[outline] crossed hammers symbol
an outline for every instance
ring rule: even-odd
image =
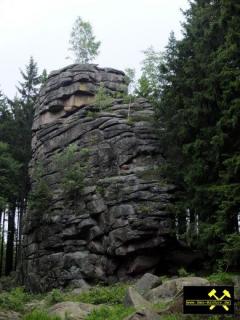
[[[228,290],[223,290],[223,294],[222,297],[218,298],[215,294],[216,294],[216,290],[214,289],[213,289],[208,293],[209,297],[215,297],[216,300],[221,300],[225,297],[231,298],[231,296]],[[228,306],[224,305],[221,306],[227,311],[229,310]],[[210,305],[210,310],[213,310],[216,306],[217,305],[212,305],[211,307]]]

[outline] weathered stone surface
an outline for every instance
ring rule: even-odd
[[[203,278],[197,277],[183,277],[181,278],[173,279],[165,281],[163,284],[149,291],[150,292],[145,295],[146,299],[153,303],[157,303],[162,299],[171,299],[175,297],[176,295],[180,294],[183,289],[184,286],[203,286],[210,285],[209,281]]]
[[[142,297],[133,287],[129,287],[127,290],[126,295],[124,299],[124,305],[127,307],[133,307],[136,309],[147,308],[151,308],[151,304]]]
[[[109,95],[126,92],[127,86],[123,72],[112,69],[102,69],[94,65],[72,65],[50,74],[49,79],[41,90],[39,99],[35,107],[32,146],[33,155],[30,165],[30,173],[32,177],[32,189],[37,183],[34,173],[40,163],[43,169],[41,178],[47,184],[51,198],[46,209],[37,213],[29,210],[24,222],[23,265],[25,272],[25,285],[35,291],[42,291],[75,284],[78,280],[83,279],[90,283],[101,281],[108,282],[132,278],[164,267],[166,249],[170,240],[171,222],[168,206],[173,196],[174,186],[165,183],[158,168],[164,162],[153,121],[153,107],[144,99],[140,98],[129,104],[123,103],[123,99],[114,99],[109,107],[100,109],[94,102],[96,91],[102,81]],[[62,187],[63,173],[56,160],[70,144],[74,144],[76,148],[72,162],[66,167],[70,170],[74,164],[84,165],[83,180],[84,187],[78,197],[68,201]]]
[[[238,300],[240,300],[240,276],[238,275],[234,276],[233,277],[234,293],[234,298]]]
[[[99,307],[94,305],[81,303],[66,301],[68,302],[63,302],[53,305],[50,309],[49,307],[48,313],[51,315],[55,315],[59,316],[62,320],[65,320],[67,315],[69,320],[84,320],[88,314],[90,314],[93,310],[98,308]]]
[[[160,320],[161,318],[158,314],[153,311],[148,309],[143,309],[145,310],[140,310],[138,311],[123,320]]]
[[[77,295],[90,290],[91,288],[91,286],[83,279],[79,279],[77,280],[73,280],[72,283],[72,287],[75,288],[71,291],[72,293]]]
[[[150,273],[146,273],[135,283],[134,287],[139,293],[143,295],[149,291],[150,290],[160,285],[161,283],[161,282],[160,278]]]
[[[19,313],[12,311],[1,310],[0,313],[0,320],[19,320],[21,319],[21,315]]]

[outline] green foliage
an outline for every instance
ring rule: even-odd
[[[97,185],[96,190],[101,196],[104,196],[105,192],[105,188],[101,185]]]
[[[79,16],[78,16],[75,21],[73,26],[69,43],[70,43],[70,47],[69,50],[73,52],[74,58],[74,62],[77,63],[89,63],[95,59],[99,53],[99,49],[101,42],[95,40],[95,35],[94,37],[92,27],[89,22],[83,21],[81,17]]]
[[[149,181],[159,180],[159,178],[162,178],[162,167],[160,166],[154,166],[156,167],[149,168],[141,172],[138,172],[137,175],[140,178],[144,180]]]
[[[57,289],[53,289],[52,291],[47,294],[46,299],[48,305],[51,305],[64,301],[65,299],[64,293],[61,290]]]
[[[223,246],[222,250],[221,250],[223,254],[223,261],[227,262],[226,263],[226,267],[230,266],[229,265],[233,266],[237,269],[239,267],[240,263],[240,235],[239,233],[236,233],[226,236],[225,241],[226,241]]]
[[[164,301],[159,301],[158,303],[152,304],[152,309],[157,312],[161,312],[168,307],[170,303],[168,302],[170,301],[166,301],[162,300]]]
[[[21,242],[22,235],[17,232],[22,230],[22,226],[15,228],[15,216],[19,216],[18,223],[21,224],[23,215],[25,214],[26,202],[28,198],[28,194],[30,187],[30,181],[28,173],[28,167],[31,156],[31,149],[32,127],[34,109],[33,107],[37,97],[41,83],[41,79],[38,75],[38,70],[37,65],[32,56],[24,71],[20,70],[22,79],[17,88],[18,92],[15,96],[13,100],[9,99],[0,93],[0,158],[0,183],[1,187],[0,196],[0,211],[8,207],[10,210],[5,211],[5,216],[8,220],[8,226],[5,265],[5,274],[9,274],[15,267],[14,258],[18,259],[18,255],[14,257],[14,251]],[[3,261],[0,262],[0,273],[2,273],[3,265]],[[7,145],[7,151],[2,148],[3,144]],[[1,252],[1,260],[3,259]]]
[[[181,227],[181,232],[192,246],[197,246],[206,256],[211,266],[216,266],[216,260],[224,259],[223,263],[230,268],[234,268],[239,260],[239,242],[235,235],[239,232],[237,218],[239,212],[240,196],[239,178],[240,180],[239,161],[240,147],[238,130],[240,126],[239,95],[240,63],[239,49],[240,37],[240,6],[234,1],[195,1],[190,2],[190,7],[185,13],[186,21],[183,25],[184,31],[183,40],[177,41],[171,34],[160,68],[161,79],[159,92],[160,98],[156,105],[156,109],[159,123],[164,125],[164,129],[160,133],[161,144],[165,155],[168,161],[165,167],[165,174],[169,181],[178,185],[180,191],[177,197],[176,209]],[[190,224],[198,217],[199,225],[199,232],[191,235],[186,230],[186,213],[188,208]],[[234,242],[235,244],[233,256],[229,251]]]
[[[125,73],[126,81],[128,84],[128,92],[132,94],[134,91],[135,93],[136,88],[136,84],[135,81],[136,83],[135,77],[136,79],[136,73],[135,69],[130,68],[126,68],[128,69],[125,69]]]
[[[112,96],[116,99],[120,99],[125,104],[129,104],[134,103],[137,97],[133,91],[133,93],[117,92]]]
[[[60,320],[62,319],[58,316],[54,315],[48,315],[46,311],[35,310],[33,311],[32,312],[28,314],[23,317],[23,320]]]
[[[134,103],[136,98],[136,96],[131,94],[123,94],[122,99],[123,97],[123,103],[128,104]]]
[[[0,307],[3,309],[12,310],[20,312],[24,310],[24,305],[31,300],[31,296],[23,290],[24,289],[19,287],[14,289],[13,289],[9,292],[4,292],[0,294]]]
[[[86,117],[89,117],[93,119],[97,118],[97,117],[99,113],[99,111],[98,111],[93,110],[89,111],[86,113]]]
[[[45,68],[42,72],[42,74],[40,76],[40,80],[42,84],[45,84],[48,78],[47,70]]]
[[[182,268],[178,269],[178,275],[181,277],[185,277],[189,276],[189,274],[184,267],[180,267]]]
[[[122,305],[116,305],[113,307],[106,307],[104,306],[97,310],[94,310],[91,314],[86,317],[86,320],[121,320],[126,318],[126,317],[134,312],[134,309],[132,308],[127,308]]]
[[[143,202],[145,203],[139,205],[137,209],[137,212],[144,215],[150,214],[153,210],[153,209],[150,204],[146,203],[148,202]]]
[[[214,283],[220,285],[222,284],[227,285],[233,285],[233,282],[232,275],[228,273],[224,272],[218,272],[220,273],[216,273],[212,274],[206,278],[212,283]]]
[[[152,46],[147,49],[148,50],[143,51],[144,55],[144,59],[142,62],[142,69],[141,67],[142,74],[138,82],[137,86],[136,91],[138,95],[149,99],[150,101],[154,103],[159,97],[161,92],[161,78],[162,80],[160,66],[163,60],[163,56],[161,52],[155,51],[153,47]]]
[[[162,315],[161,318],[163,320],[181,320],[185,319],[185,316],[180,314],[173,314],[169,315]]]
[[[66,200],[70,200],[75,201],[79,197],[84,186],[84,179],[86,171],[86,157],[88,156],[89,150],[86,148],[79,152],[82,157],[82,162],[79,162],[76,157],[76,155],[78,148],[76,144],[71,144],[61,153],[56,156],[55,159],[59,170],[61,171],[62,177],[61,183]]]
[[[95,105],[100,109],[98,110],[102,111],[107,108],[108,108],[112,105],[113,99],[107,92],[105,88],[104,89],[104,84],[101,82],[99,87],[96,93],[95,100]]]
[[[42,165],[38,163],[38,164],[35,165],[35,169],[33,173],[33,178],[35,182],[30,193],[29,194],[29,200],[28,204],[31,211],[31,212],[35,212],[35,214],[41,216],[46,212],[48,211],[49,206],[52,199],[52,196],[51,191],[48,185],[44,179],[43,176],[44,173]]]
[[[37,64],[34,60],[32,56],[31,55],[28,65],[26,65],[25,72],[21,70],[20,71],[22,77],[24,81],[23,82],[19,82],[20,86],[20,87],[16,88],[21,95],[21,100],[29,106],[31,104],[32,106],[36,99],[36,97],[39,91],[39,87],[41,83],[42,78],[38,74],[38,69]],[[42,74],[45,74],[45,70],[44,73]]]
[[[134,115],[130,115],[128,121],[137,122],[144,121],[148,122],[152,122],[153,121],[153,117],[148,115],[140,114],[136,114]]]
[[[135,122],[134,121],[131,116],[127,118],[127,124],[131,126],[132,124],[133,126]]]
[[[19,163],[15,160],[10,152],[10,150],[9,145],[5,144],[0,141],[0,183],[1,187],[0,192],[0,211],[4,209],[9,202],[13,197],[17,197],[18,191],[18,187],[15,182],[15,180],[19,174],[20,167],[21,167]]]
[[[110,305],[121,304],[123,301],[126,291],[126,285],[122,284],[118,284],[110,286],[107,287],[97,286],[90,290],[91,291],[84,292],[77,297],[78,301],[86,303],[97,304],[105,304]]]

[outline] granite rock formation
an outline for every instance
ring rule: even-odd
[[[78,287],[83,279],[90,283],[101,281],[108,282],[131,278],[149,271],[154,271],[164,264],[164,254],[169,242],[171,230],[171,221],[168,207],[172,197],[174,186],[166,184],[159,171],[160,165],[164,162],[153,122],[153,108],[145,99],[139,98],[134,101],[127,101],[127,81],[123,72],[107,68],[102,69],[94,65],[72,65],[63,69],[52,72],[41,91],[35,110],[32,145],[33,154],[30,169],[32,184],[29,209],[24,222],[23,264],[25,285],[35,291],[45,291],[55,287],[73,286]],[[104,94],[114,97],[106,102],[104,96],[99,94],[99,89],[104,86]]]

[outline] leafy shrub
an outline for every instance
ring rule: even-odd
[[[98,286],[94,288],[89,291],[81,293],[77,298],[78,301],[86,303],[97,304],[106,304],[110,305],[121,304],[123,301],[124,297],[126,293],[126,285],[120,284],[119,284],[107,287],[102,287]]]
[[[232,275],[228,273],[224,272],[218,272],[220,273],[215,273],[207,277],[207,279],[211,282],[218,284],[223,284],[227,285],[227,284],[231,285],[233,284]]]
[[[112,102],[113,102],[113,98],[108,94],[107,93],[106,89],[104,88],[104,84],[101,82],[96,94],[95,99],[95,103],[96,105],[100,110],[101,111],[111,106]]]
[[[1,276],[0,279],[0,288],[4,291],[9,291],[16,288],[16,284],[17,280],[16,278],[16,274],[15,274],[12,272],[10,276]]]
[[[29,209],[33,212],[37,214],[44,214],[44,212],[48,210],[49,206],[49,204],[52,198],[51,191],[48,185],[44,179],[43,178],[44,172],[43,165],[40,163],[36,163],[34,171],[32,176],[35,181],[35,183],[30,193],[29,194],[29,202],[28,200]]]
[[[127,308],[122,305],[116,305],[113,307],[105,307],[105,306],[93,311],[90,315],[86,317],[86,320],[121,320],[123,319],[132,313],[133,313],[134,309],[132,308]]]
[[[34,188],[30,193],[29,198],[29,209],[34,212],[39,213],[43,213],[47,210],[49,206],[49,202],[51,201],[51,195],[50,190],[46,182],[42,179],[36,183],[36,184]]]
[[[4,309],[12,310],[17,311],[23,311],[24,307],[25,304],[30,301],[31,297],[28,293],[24,292],[23,288],[19,287],[13,289],[9,292],[5,292],[0,294],[0,307]]]
[[[84,171],[82,167],[77,163],[76,163],[66,172],[62,180],[62,184],[66,197],[71,200],[77,199],[77,198],[80,194],[80,193],[84,186],[83,179],[84,181]]]
[[[180,267],[182,268],[178,269],[178,275],[181,277],[185,277],[189,276],[189,274],[184,267]]]
[[[61,320],[61,318],[55,315],[51,315],[51,316],[46,313],[45,311],[36,310],[32,311],[32,312],[28,314],[23,317],[23,320]]]
[[[58,289],[54,289],[49,293],[48,294],[46,298],[46,302],[47,300],[48,305],[52,305],[56,303],[58,303],[64,301],[64,294]]]
[[[62,173],[62,178],[61,183],[64,193],[66,200],[70,200],[74,201],[79,197],[82,190],[84,186],[84,180],[86,169],[85,162],[86,164],[86,158],[87,150],[85,147],[82,153],[83,159],[84,157],[84,162],[80,163],[76,158],[76,153],[78,150],[77,144],[70,144],[63,152],[55,157],[58,168]]]

